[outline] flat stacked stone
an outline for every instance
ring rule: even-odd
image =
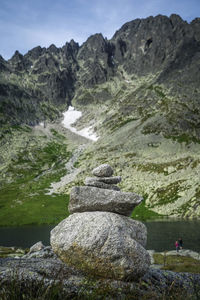
[[[109,165],[105,164],[94,169],[92,173],[95,177],[89,177],[85,179],[86,186],[73,187],[70,194],[69,211],[72,214],[55,227],[51,232],[51,245],[53,250],[60,258],[63,261],[69,265],[90,274],[114,279],[127,281],[137,279],[145,274],[149,267],[150,263],[150,257],[148,253],[145,249],[147,234],[145,225],[138,221],[129,218],[133,210],[144,198],[134,193],[130,193],[113,190],[113,184],[117,184],[121,181],[121,177],[117,176],[113,176],[113,170]],[[97,184],[103,184],[100,188]]]
[[[70,198],[68,209],[70,213],[92,211],[103,211],[116,213],[121,214],[126,216],[130,216],[133,210],[136,206],[142,202],[143,198],[135,193],[123,192],[93,187],[85,186],[76,186],[71,189]]]
[[[103,164],[98,167],[94,169],[93,168],[92,174],[96,177],[87,177],[85,180],[84,184],[87,186],[91,186],[99,188],[108,189],[113,190],[120,191],[120,188],[114,185],[121,182],[121,177],[119,176],[112,176],[113,174],[113,170],[110,165],[106,164]]]
[[[106,183],[101,180],[95,179],[97,178],[87,177],[84,182],[85,185],[87,186],[91,186],[99,188],[113,190],[120,191],[120,188],[117,186],[109,184]]]

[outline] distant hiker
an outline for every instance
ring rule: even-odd
[[[175,243],[176,251],[179,252],[179,244],[177,240]]]
[[[179,238],[178,240],[179,248],[182,249],[183,249],[183,242],[182,238]]]

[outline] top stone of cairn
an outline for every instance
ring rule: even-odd
[[[113,175],[113,170],[110,165],[106,164],[103,164],[93,169],[92,173],[94,176],[101,177],[109,177]]]

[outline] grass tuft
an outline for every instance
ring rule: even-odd
[[[200,273],[200,261],[195,259],[191,257],[182,256],[177,254],[178,255],[164,255],[157,253],[156,252],[153,256],[155,265],[156,264],[163,265],[162,269],[165,270],[170,270],[174,272],[185,272],[196,273]]]
[[[144,199],[141,204],[135,207],[133,212],[131,216],[134,219],[145,221],[147,220],[160,218],[164,217],[164,216],[157,213],[149,209],[145,206],[145,198],[147,198],[147,196],[144,196]]]

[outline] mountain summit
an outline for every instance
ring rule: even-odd
[[[3,115],[0,120],[1,124],[8,122],[13,124],[22,123],[34,124],[46,117],[50,118],[47,107],[51,107],[52,117],[56,117],[57,113],[51,106],[57,106],[61,112],[71,101],[80,88],[90,88],[97,84],[102,84],[117,77],[121,80],[126,75],[142,77],[153,75],[155,83],[166,85],[173,95],[183,94],[187,97],[191,97],[192,91],[195,109],[199,98],[198,93],[200,78],[199,72],[200,18],[196,19],[189,24],[176,15],[166,16],[160,15],[143,19],[139,19],[126,23],[116,32],[111,40],[107,40],[100,34],[96,34],[88,38],[86,42],[80,47],[73,39],[61,48],[52,45],[48,48],[35,47],[23,56],[17,50],[10,60],[4,61],[1,56],[0,63],[1,76],[0,85],[0,108]],[[22,113],[16,111],[20,109]]]

